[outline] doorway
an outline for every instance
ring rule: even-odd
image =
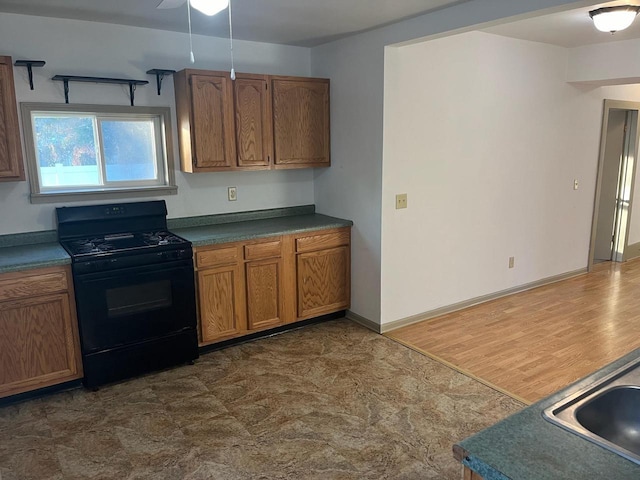
[[[635,182],[636,158],[638,150],[639,126],[638,119],[640,108],[640,103],[632,102],[605,100],[596,191],[588,268],[591,270],[593,264],[605,261],[621,262],[628,259],[629,229],[632,218],[631,211]]]

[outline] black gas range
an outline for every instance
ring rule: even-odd
[[[194,276],[191,243],[167,230],[166,217],[167,211],[164,201],[56,208],[59,241],[71,256],[82,351],[85,386],[94,387],[151,371],[191,361],[198,358]]]
[[[97,237],[91,236],[65,240],[61,238],[60,242],[71,255],[74,261],[75,269],[78,273],[109,270],[162,261],[191,258],[192,251],[190,242],[167,231],[159,231],[155,232],[146,232],[107,234]]]

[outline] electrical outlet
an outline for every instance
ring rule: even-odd
[[[236,201],[237,199],[237,187],[228,187],[228,201]]]
[[[508,266],[509,269],[514,268],[514,265],[515,257],[509,257]]]
[[[407,195],[406,193],[404,194],[397,194],[396,197],[396,209],[406,209],[407,207]]]
[[[574,184],[573,188],[574,190],[578,190],[579,184],[577,179],[574,179]]]

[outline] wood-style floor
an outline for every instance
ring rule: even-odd
[[[640,346],[640,258],[621,264],[607,262],[595,266],[591,273],[505,297],[449,314],[427,320],[387,333],[389,337],[445,363],[525,403],[532,403],[583,377]]]

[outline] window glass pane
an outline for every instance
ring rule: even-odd
[[[83,115],[55,115],[33,114],[34,141],[36,149],[42,187],[71,186],[83,186],[100,185],[100,176],[95,137],[94,117]]]
[[[128,106],[86,105],[78,106],[62,104],[22,104],[23,115],[30,123],[25,130],[25,141],[27,145],[26,158],[30,171],[36,171],[37,175],[29,175],[32,203],[43,203],[61,200],[83,200],[103,197],[128,198],[133,187],[139,192],[148,191],[151,196],[156,192],[173,193],[177,190],[174,179],[172,152],[166,150],[165,135],[170,137],[171,130],[164,131],[164,123],[169,121],[170,111],[168,107],[132,107]]]
[[[101,120],[101,126],[107,182],[117,182],[154,180],[157,178],[156,147],[155,143],[154,122],[150,119],[142,120]]]

